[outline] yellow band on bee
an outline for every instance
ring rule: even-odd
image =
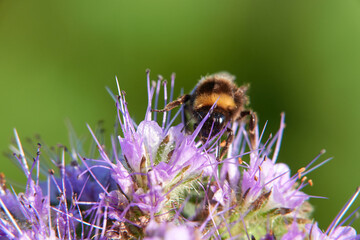
[[[225,110],[231,110],[237,107],[232,96],[230,96],[227,94],[222,94],[212,93],[210,94],[202,94],[196,97],[193,105],[194,109],[199,109],[206,106],[210,106],[211,107],[217,100],[217,106],[224,109]]]

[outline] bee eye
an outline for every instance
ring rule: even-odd
[[[218,120],[219,124],[222,124],[224,121],[224,117],[219,117]]]
[[[214,113],[213,117],[212,118],[213,122],[220,126],[225,122],[225,116],[222,114],[218,113]]]

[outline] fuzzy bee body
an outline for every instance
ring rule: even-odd
[[[239,87],[234,83],[234,76],[227,73],[219,73],[213,75],[207,76],[201,79],[194,89],[184,109],[184,112],[188,112],[191,117],[195,122],[194,127],[196,127],[206,115],[214,104],[216,103],[216,105],[207,121],[204,124],[200,132],[200,138],[206,139],[215,135],[225,127],[227,123],[237,121],[243,117],[241,113],[245,111],[245,107],[248,103],[248,98],[246,93],[248,86],[246,85]],[[185,117],[185,126],[189,120]]]
[[[194,131],[198,125],[205,117],[209,112],[216,102],[216,104],[208,118],[203,125],[199,133],[199,138],[204,142],[208,139],[214,136],[226,127],[228,123],[232,123],[240,120],[245,116],[250,114],[250,111],[245,109],[245,108],[249,101],[246,93],[248,89],[248,85],[244,85],[239,87],[234,82],[235,77],[225,72],[210,75],[202,78],[195,87],[191,93],[182,96],[176,100],[166,105],[164,109],[152,111],[163,112],[168,111],[182,104],[185,104],[183,114],[185,127],[187,132],[190,133]],[[220,159],[224,156],[233,139],[233,134],[231,129],[227,127],[228,136],[226,143],[221,152]]]

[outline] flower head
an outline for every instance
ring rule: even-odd
[[[354,215],[355,211],[347,217],[344,221],[340,222],[342,218],[349,208],[353,203],[360,193],[360,187],[358,187],[356,191],[336,217],[332,222],[326,231],[324,232],[319,228],[317,222],[310,224],[306,224],[306,229],[311,239],[336,240],[334,239],[345,240],[351,240],[360,239],[360,235],[357,235],[356,230],[350,226],[343,226],[344,222],[345,222]],[[356,209],[357,210],[360,208]]]
[[[323,239],[334,239],[342,235],[354,240],[358,237],[354,229],[339,222],[346,209],[341,212],[325,233],[319,230],[318,225],[309,218],[312,208],[308,201],[310,196],[303,192],[304,187],[313,183],[305,178],[307,174],[331,159],[328,159],[312,168],[313,163],[325,152],[323,151],[305,167],[292,174],[288,166],[282,163],[277,163],[285,122],[284,114],[281,115],[279,132],[264,141],[264,129],[260,135],[258,125],[253,133],[248,132],[246,121],[227,125],[234,132],[234,140],[230,146],[226,158],[221,161],[217,160],[222,139],[226,137],[225,128],[203,141],[199,141],[199,133],[216,104],[210,110],[193,132],[189,134],[184,133],[184,124],[172,125],[182,109],[172,115],[170,111],[163,113],[161,122],[156,121],[161,115],[152,112],[151,108],[157,108],[161,83],[163,83],[165,105],[167,101],[167,82],[160,77],[157,82],[151,82],[149,70],[147,74],[148,102],[144,120],[137,124],[131,118],[124,93],[117,82],[118,96],[111,94],[115,102],[118,116],[116,127],[119,131],[111,140],[111,147],[105,147],[90,126],[88,127],[97,148],[97,154],[87,155],[73,146],[70,151],[62,147],[61,155],[49,158],[55,165],[58,174],[53,170],[49,169],[46,181],[40,181],[40,144],[37,156],[31,164],[25,156],[21,142],[15,130],[15,134],[18,145],[15,150],[15,157],[27,178],[25,192],[17,194],[6,188],[4,177],[0,175],[0,239],[181,239]],[[172,74],[170,101],[172,101],[175,76]],[[65,158],[70,158],[70,163],[66,164]]]
[[[50,200],[49,196],[44,195],[39,183],[39,176],[38,171],[34,180],[32,176],[34,169],[39,170],[39,163],[40,149],[41,145],[39,145],[37,157],[35,158],[31,168],[29,168],[16,130],[15,134],[18,144],[18,154],[14,154],[15,158],[18,160],[27,176],[27,181],[25,193],[16,194],[8,190],[4,184],[1,186],[0,195],[1,216],[0,229],[0,239],[56,239],[56,227],[58,227],[58,234],[64,236],[70,237],[76,225],[67,215],[71,214],[76,215],[76,209],[72,208],[68,208],[64,193],[59,196],[59,203],[53,208],[50,204]],[[48,183],[49,184],[52,173],[49,173]],[[52,216],[52,209],[57,211]],[[4,182],[3,175],[2,182]]]

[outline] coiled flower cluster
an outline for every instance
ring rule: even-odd
[[[313,182],[307,179],[307,174],[331,159],[327,159],[316,165],[314,164],[326,151],[322,151],[309,164],[292,174],[288,166],[277,161],[285,125],[285,116],[281,114],[279,131],[273,136],[265,136],[265,128],[255,127],[255,146],[251,147],[246,123],[235,123],[231,125],[235,137],[224,160],[218,161],[222,132],[204,142],[198,141],[198,134],[205,120],[189,135],[185,134],[183,122],[174,126],[173,122],[178,118],[181,109],[171,117],[171,112],[160,113],[152,113],[151,108],[157,108],[160,90],[163,85],[165,96],[165,104],[167,100],[167,83],[160,78],[156,81],[150,81],[150,74],[147,70],[148,104],[144,120],[137,125],[130,116],[124,92],[120,88],[117,80],[118,95],[111,94],[115,102],[118,119],[116,126],[117,134],[111,137],[111,146],[104,146],[90,126],[88,127],[98,152],[87,157],[76,143],[69,149],[62,147],[59,155],[54,154],[49,157],[54,164],[54,170],[48,168],[45,181],[42,175],[42,148],[39,143],[36,156],[32,159],[25,155],[18,133],[14,131],[17,145],[14,149],[14,159],[18,162],[27,178],[25,193],[17,193],[6,185],[4,174],[0,175],[0,239],[168,239],[312,239],[360,239],[355,230],[344,223],[355,214],[350,214],[345,220],[341,221],[348,208],[355,200],[360,191],[359,188],[325,232],[321,231],[317,223],[311,218],[312,208],[308,201],[310,196],[302,190]],[[175,76],[172,75],[170,101],[172,100]],[[158,117],[162,117],[161,123],[157,122]]]

